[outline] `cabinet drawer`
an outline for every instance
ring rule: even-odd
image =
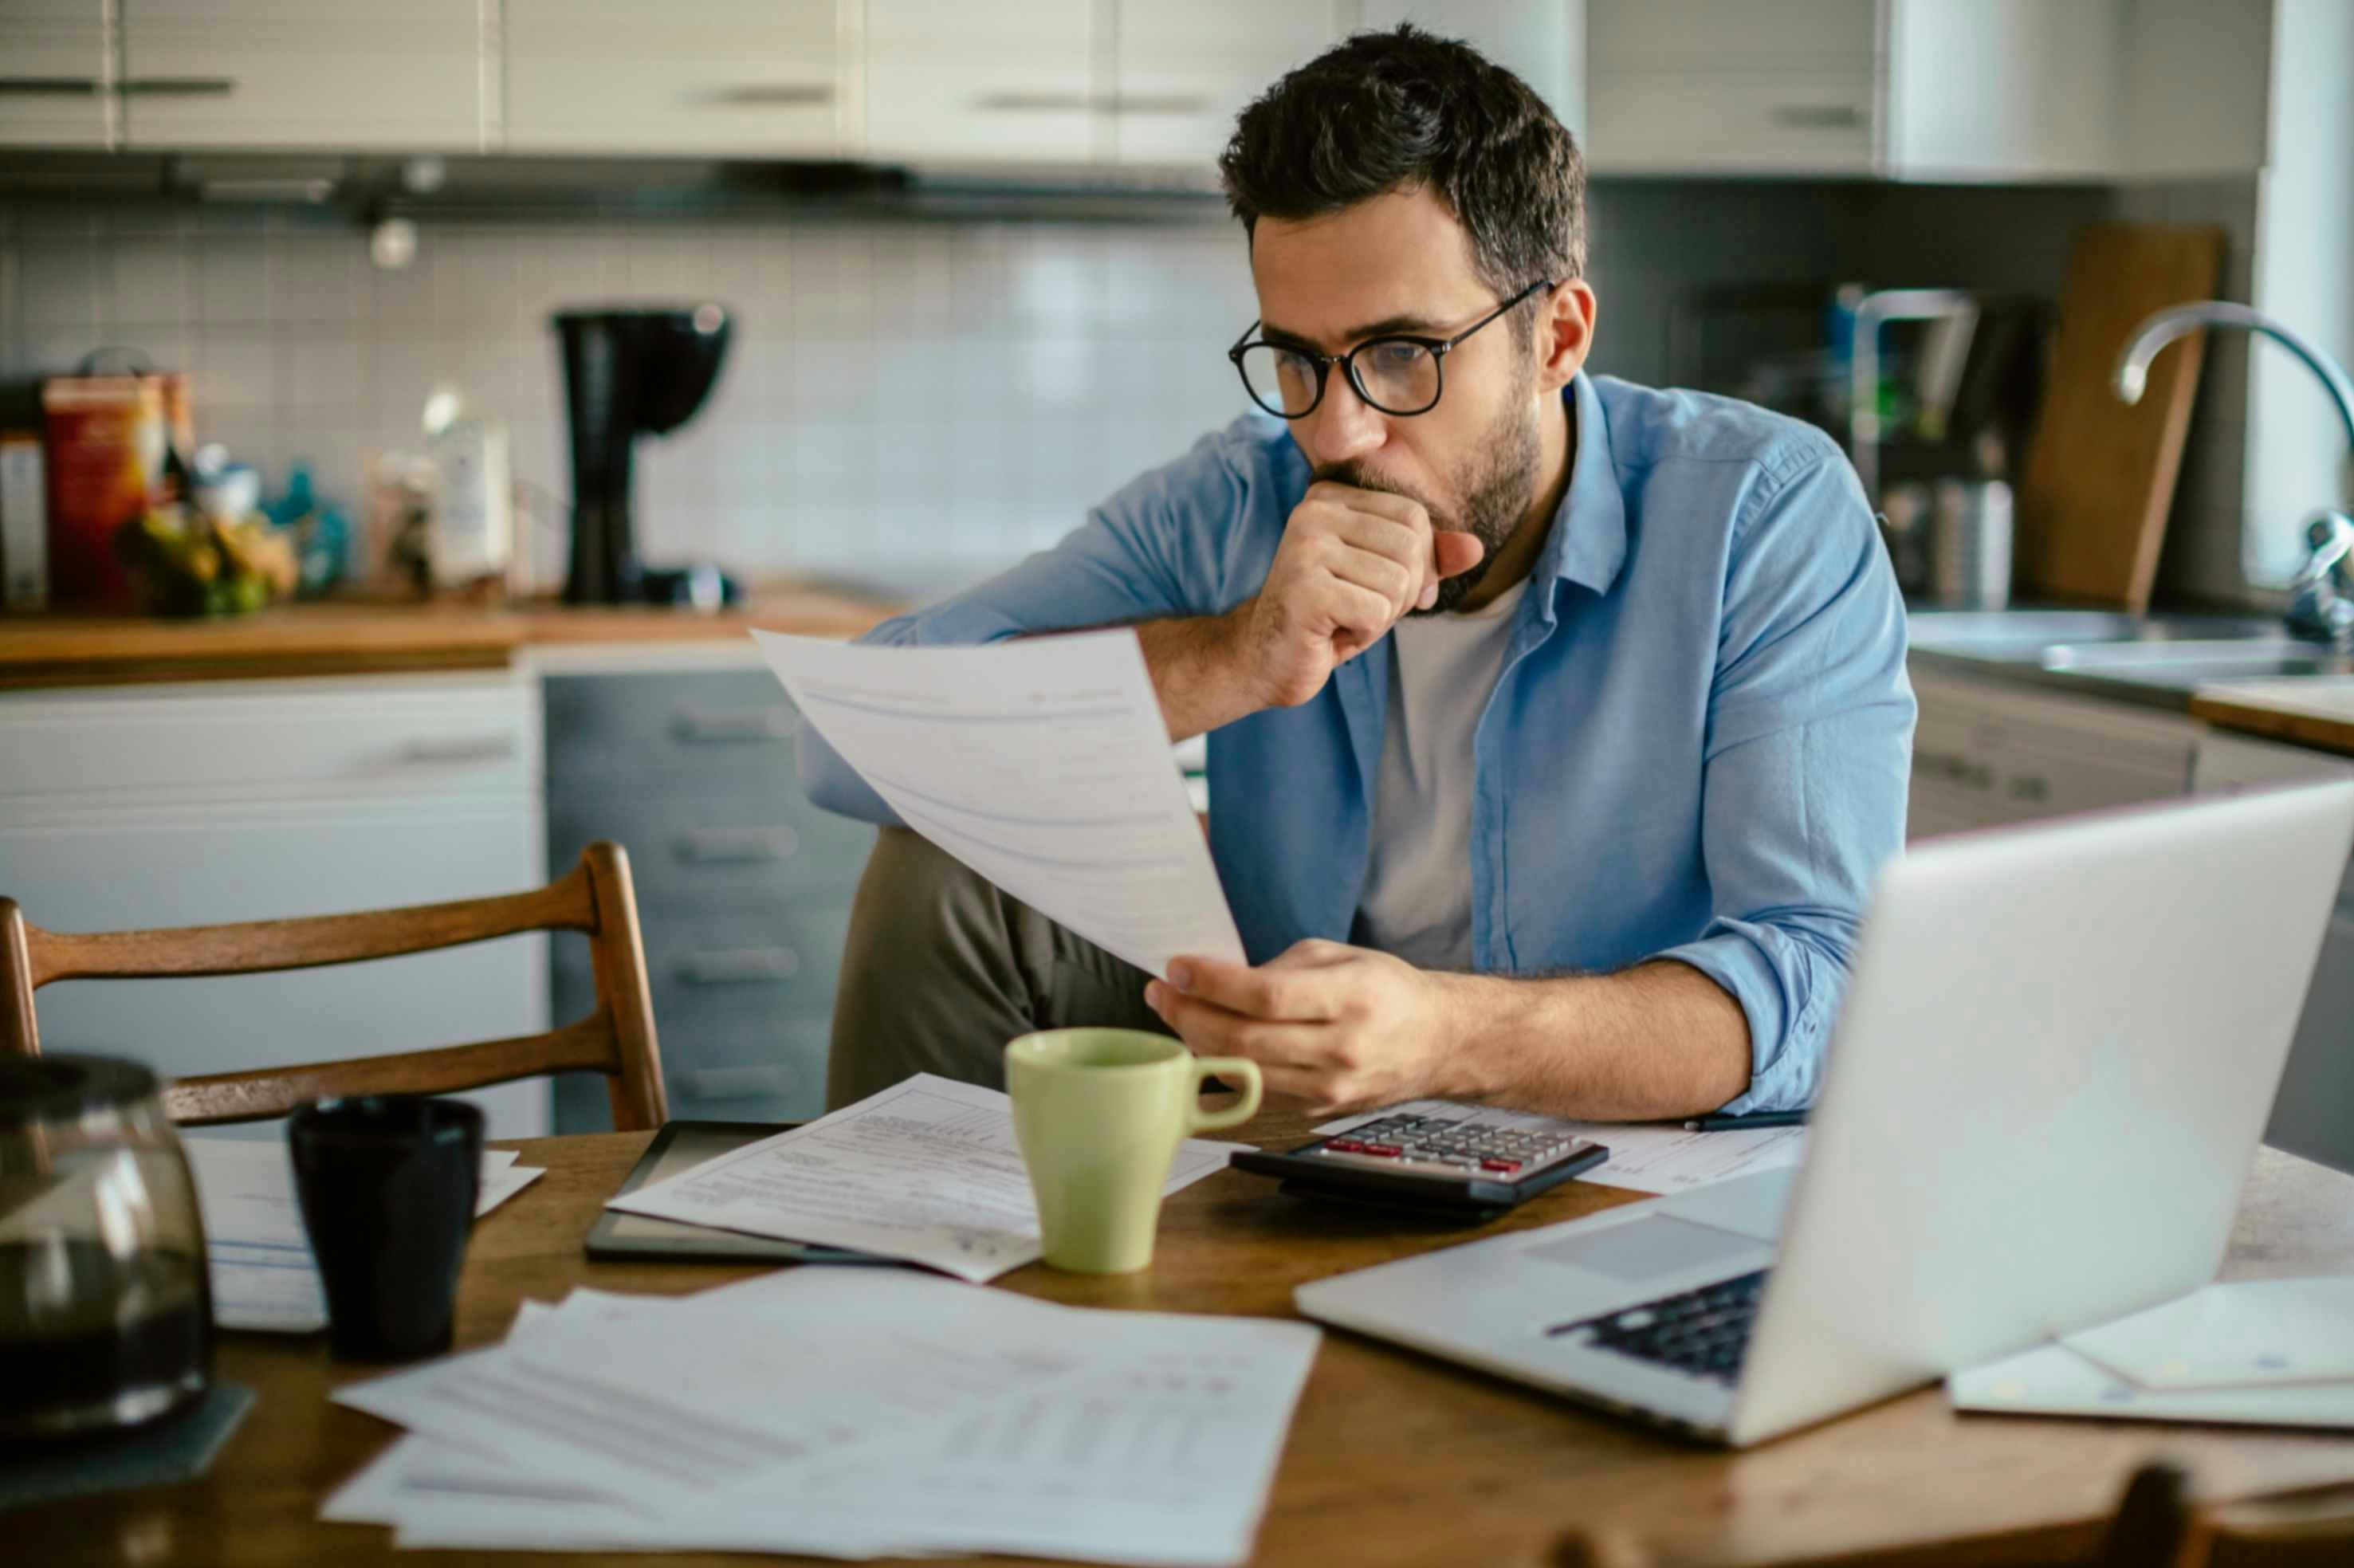
[[[722,793],[793,780],[793,742],[801,716],[774,676],[764,669],[546,676],[543,685],[551,780],[607,780],[625,777],[695,781],[706,789]]]
[[[1596,171],[1866,174],[1875,167],[1877,145],[1877,89],[1869,69],[1857,71],[1649,75],[1619,74],[1596,79],[1591,90],[1591,138]]]
[[[299,793],[414,799],[421,795],[495,795],[517,800],[538,793],[540,774],[538,714],[524,680],[502,674],[265,683],[23,694],[0,699],[0,798],[69,798],[74,810],[85,812],[160,797],[177,803],[217,798]]]
[[[736,797],[715,800],[676,797],[590,805],[559,799],[549,810],[550,865],[567,864],[587,843],[604,838],[619,842],[628,851],[640,909],[719,910],[846,900],[860,876],[875,836],[871,827],[811,810],[796,791],[793,810],[773,790],[761,797]]]
[[[677,1030],[734,1027],[790,1019],[829,1016],[849,921],[848,902],[813,907],[720,914],[641,910],[641,925],[658,1030],[663,1037]],[[557,941],[554,949],[555,989],[560,1010],[567,1019],[588,1010],[595,996],[586,941]]]

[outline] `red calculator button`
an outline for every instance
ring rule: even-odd
[[[1520,1170],[1522,1164],[1522,1160],[1489,1158],[1481,1160],[1481,1168],[1487,1171],[1508,1173]]]
[[[1366,1154],[1384,1157],[1396,1157],[1402,1155],[1404,1150],[1399,1145],[1384,1143],[1367,1143],[1363,1145],[1362,1151]]]
[[[1336,1138],[1329,1140],[1324,1147],[1332,1151],[1355,1153],[1363,1151],[1366,1146],[1359,1139]]]

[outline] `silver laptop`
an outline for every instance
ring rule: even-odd
[[[1803,1165],[1310,1283],[1295,1292],[1305,1315],[1713,1440],[1748,1446],[2041,1340],[2185,1293],[2214,1277],[2354,841],[2354,785],[2340,784],[2084,818],[1932,842],[1893,862],[1880,878],[1830,1051]]]

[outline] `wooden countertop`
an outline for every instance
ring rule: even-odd
[[[2228,729],[2354,757],[2354,677],[2316,675],[2274,681],[2244,681],[2202,686],[2194,694],[2189,711],[2192,716]]]
[[[856,636],[902,606],[801,585],[756,588],[743,602],[713,615],[652,606],[573,607],[548,600],[498,606],[331,601],[281,607],[241,617],[194,620],[62,615],[0,616],[0,689],[502,667],[526,645],[705,642],[740,639],[750,627],[818,636]]]

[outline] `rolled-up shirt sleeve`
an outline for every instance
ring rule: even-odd
[[[1129,623],[1223,609],[1218,539],[1243,503],[1242,483],[1213,434],[1172,464],[1140,476],[1090,512],[1085,522],[1051,548],[1034,554],[1002,574],[933,605],[882,622],[859,640],[864,643],[915,647],[980,645],[1032,633]],[[799,728],[796,759],[801,783],[811,801],[829,810],[889,826],[898,821],[891,809],[810,726]]]
[[[1870,511],[1847,462],[1825,449],[1781,477],[1762,477],[1733,536],[1704,766],[1702,845],[1713,916],[1697,939],[1658,955],[1706,972],[1737,1001],[1747,1018],[1753,1052],[1750,1086],[1723,1107],[1728,1113],[1800,1108],[1813,1101],[1872,877],[1903,843],[1915,705],[1906,673],[1904,609]]]

